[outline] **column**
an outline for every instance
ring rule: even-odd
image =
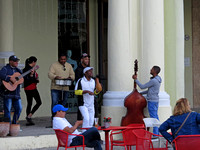
[[[142,28],[141,53],[140,51],[141,66],[142,70],[140,70],[140,72],[139,77],[145,82],[149,80],[149,76],[150,70],[152,66],[156,65],[160,66],[161,70],[160,75],[163,80],[161,86],[161,91],[165,90],[164,89],[164,75],[165,71],[164,62],[165,61],[164,56],[164,7],[163,0],[151,0],[145,1],[147,0],[142,0],[141,3],[141,7],[142,25],[141,29]]]
[[[11,0],[0,0],[0,67],[5,64],[6,58],[10,57],[9,56],[14,54],[13,49],[13,1]]]
[[[164,40],[165,42],[164,29],[164,1],[162,0],[142,0],[140,5],[141,9],[141,50],[139,53],[140,58],[141,62],[141,69],[139,73],[139,77],[138,77],[142,83],[145,83],[149,81],[150,75],[150,69],[155,65],[159,66],[161,69],[161,73],[160,71],[159,76],[161,76],[162,80],[162,81],[159,94],[159,107],[158,114],[161,121],[163,121],[167,119],[171,114],[170,97],[165,91],[165,64],[165,51],[165,47]]]
[[[131,90],[133,81],[131,78],[133,72],[134,66],[133,52],[131,51],[130,46],[130,36],[129,32],[130,30],[129,9],[129,0],[109,0],[108,7],[108,60],[108,90],[111,91],[127,91]]]
[[[134,32],[137,26],[137,23],[133,25],[134,26],[132,29],[133,18],[138,18],[136,13],[134,15],[130,12],[133,12],[133,4],[132,0],[109,0],[108,3],[108,91],[104,94],[102,110],[102,117],[109,117],[113,118],[112,125],[120,125],[121,121],[121,117],[125,115],[126,109],[124,106],[124,100],[127,95],[133,90],[133,82],[132,75],[134,71],[134,61],[137,57],[137,55],[133,55],[135,50],[132,46],[133,38],[133,33],[136,34],[138,32]],[[135,5],[135,10],[137,10],[137,5]],[[135,35],[134,38],[138,38]],[[138,47],[135,44],[134,47]]]

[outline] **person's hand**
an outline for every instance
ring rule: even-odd
[[[135,81],[137,79],[137,75],[133,75],[132,77]]]
[[[84,90],[83,93],[84,94],[88,93],[90,95],[94,95],[94,93],[88,90]]]
[[[89,94],[90,95],[94,95],[94,93],[89,91],[88,95]]]
[[[59,76],[56,76],[55,79],[63,79]]]
[[[12,83],[15,83],[16,81],[15,77],[11,77],[10,80]]]
[[[75,125],[76,123],[78,127],[79,126],[82,125],[83,121],[82,120],[77,120],[79,121],[76,121]]]

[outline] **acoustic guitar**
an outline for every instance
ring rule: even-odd
[[[11,78],[15,78],[16,80],[16,82],[14,83],[10,82],[12,81],[7,82],[3,80],[2,82],[5,88],[10,91],[14,91],[17,87],[18,85],[23,83],[24,81],[23,77],[30,73],[32,71],[39,69],[39,66],[37,65],[31,69],[27,71],[22,74],[21,74],[18,72],[17,72],[10,76]]]

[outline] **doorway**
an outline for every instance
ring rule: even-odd
[[[80,61],[80,58],[83,53],[88,53],[89,55],[89,25],[88,21],[89,16],[88,1],[90,0],[58,0],[58,55],[63,54],[67,55],[67,62],[71,64],[73,68],[74,72],[76,69]],[[75,82],[73,82],[71,86],[69,88],[69,95],[66,107],[70,108],[68,112],[77,112],[78,108],[77,100],[77,96],[74,93]]]
[[[78,62],[82,53],[89,53],[89,37],[88,10],[89,5],[88,4],[88,0],[59,0],[58,3],[58,54],[62,53],[67,54],[67,50],[71,50],[71,58],[76,61]],[[75,66],[72,63],[73,67]],[[76,69],[75,67],[74,70]]]
[[[199,67],[200,63],[200,27],[199,29],[200,25],[200,1],[198,0],[192,0],[192,61],[193,69],[192,67],[193,79],[193,108],[200,108],[200,65]]]

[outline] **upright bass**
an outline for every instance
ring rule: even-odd
[[[126,116],[122,117],[121,124],[122,126],[126,126],[130,124],[141,124],[145,123],[143,121],[144,116],[143,109],[146,107],[147,103],[144,97],[140,94],[136,88],[136,83],[134,80],[134,88],[132,92],[126,97],[124,101],[124,105],[127,109],[127,111]],[[138,67],[138,62],[139,61],[135,60],[134,69],[134,74],[137,75]]]

